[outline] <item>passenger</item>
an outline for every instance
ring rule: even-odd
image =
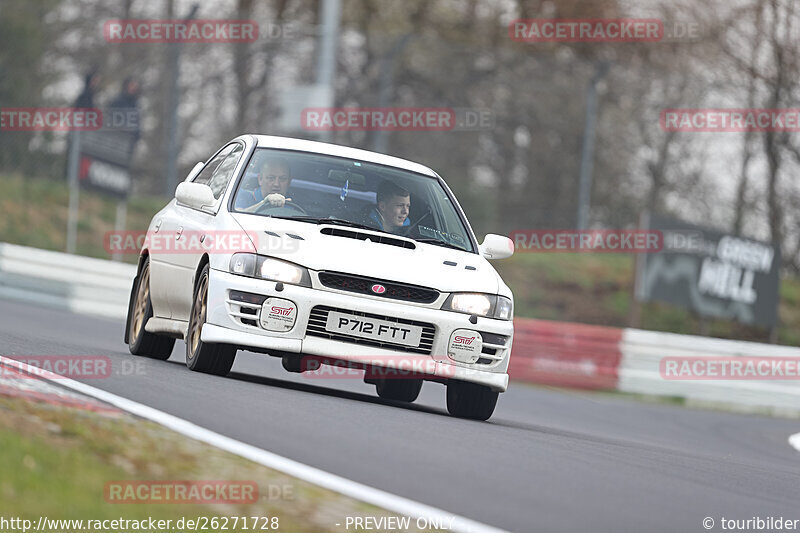
[[[387,180],[382,182],[378,188],[376,198],[377,205],[371,211],[368,216],[369,220],[375,224],[384,231],[394,233],[398,233],[402,228],[410,225],[409,214],[411,204],[409,191]]]

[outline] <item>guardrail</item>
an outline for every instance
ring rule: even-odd
[[[0,243],[0,297],[17,301],[38,303],[48,306],[101,317],[125,318],[131,286],[137,268],[132,265],[21,246],[4,243]]]
[[[519,318],[515,320],[514,342],[509,372],[513,380],[569,387],[599,389],[616,389],[618,380],[617,371],[621,357],[620,345],[622,329],[552,321]]]
[[[684,398],[691,401],[714,404],[736,405],[751,408],[763,408],[776,414],[800,414],[800,379],[757,380],[755,375],[746,379],[710,380],[664,379],[661,374],[661,362],[664,357],[697,358],[725,357],[734,360],[741,357],[756,358],[789,358],[800,362],[800,349],[793,347],[631,329],[624,329],[620,343],[621,359],[619,368],[617,390],[625,392]]]
[[[724,358],[734,361],[736,357],[759,358],[789,358],[800,364],[800,348],[622,328],[615,328],[521,318],[515,320],[515,338],[509,369],[511,380],[577,388],[605,389],[646,395],[683,398],[692,403],[733,406],[748,410],[763,410],[779,415],[800,416],[800,379],[758,380],[754,375],[744,379],[664,379],[661,366],[663,358]]]
[[[775,357],[800,359],[800,348],[638,330],[519,318],[515,322],[515,337],[509,372],[512,380],[575,388],[602,389],[649,395],[685,398],[694,401],[764,409],[777,414],[800,415],[800,380],[759,381],[753,380],[677,380],[662,378],[660,364],[664,357]],[[128,299],[136,266],[9,244],[0,243],[0,298],[36,303],[84,314],[122,319],[126,316]]]

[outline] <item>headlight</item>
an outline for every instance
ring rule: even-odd
[[[494,314],[494,318],[502,320],[511,320],[513,313],[512,314],[513,308],[511,300],[505,297],[501,296],[497,296],[497,301]]]
[[[501,296],[477,293],[453,293],[448,298],[443,305],[441,309],[473,315],[482,316],[504,320],[510,320],[512,316],[512,304],[510,299]]]
[[[291,284],[300,285],[309,278],[307,269],[292,263],[268,257],[262,257],[257,272],[261,278],[275,281],[279,281]]]
[[[491,309],[493,303],[490,295],[465,293],[454,293],[448,299],[442,308],[458,312],[483,316],[487,316]]]
[[[231,273],[285,283],[310,287],[310,277],[307,269],[293,263],[269,257],[246,253],[239,253],[232,256],[229,269]]]

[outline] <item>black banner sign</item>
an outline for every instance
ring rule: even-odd
[[[660,216],[651,216],[649,229],[663,231],[664,247],[662,252],[647,254],[637,282],[637,298],[642,301],[658,300],[691,309],[702,316],[731,319],[744,323],[771,326],[776,325],[779,297],[779,280],[780,250],[767,243],[751,240],[696,226]]]

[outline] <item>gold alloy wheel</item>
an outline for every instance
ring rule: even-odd
[[[142,272],[137,292],[136,301],[133,316],[131,331],[131,339],[138,339],[140,332],[144,324],[146,310],[149,297],[149,264],[146,264]]]
[[[197,293],[197,298],[200,300],[194,302],[192,313],[191,329],[189,337],[190,354],[195,355],[200,341],[202,326],[205,321],[206,313],[206,307],[208,283],[208,276],[204,276],[201,280]]]

